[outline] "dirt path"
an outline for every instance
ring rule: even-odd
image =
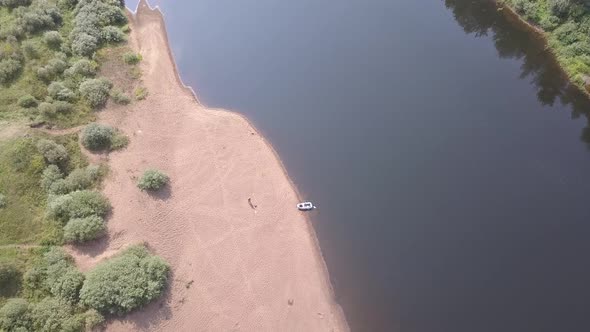
[[[149,89],[149,98],[133,105],[125,115],[108,110],[101,114],[101,121],[117,126],[130,136],[131,141],[127,149],[110,155],[111,174],[105,182],[104,191],[113,204],[113,213],[108,222],[109,238],[101,242],[83,247],[72,248],[79,266],[85,270],[129,244],[143,242],[171,264],[173,273],[170,289],[165,297],[141,311],[109,323],[107,331],[344,331],[348,328],[339,306],[334,301],[324,263],[317,247],[313,231],[305,216],[296,210],[297,194],[270,146],[242,116],[230,112],[206,110],[197,104],[190,92],[179,84],[168,48],[163,21],[159,12],[150,10],[143,0],[132,26],[131,44],[142,53],[143,84]],[[171,187],[153,196],[136,189],[135,180],[147,167],[158,167],[171,177]]]
[[[40,245],[35,245],[17,244],[12,244],[8,245],[0,245],[0,249],[26,249],[37,248],[41,248],[44,246]]]
[[[57,136],[66,135],[70,134],[77,133],[82,130],[85,126],[86,125],[82,125],[80,126],[64,129],[54,129],[40,128],[34,129],[45,133],[46,133],[50,135]]]

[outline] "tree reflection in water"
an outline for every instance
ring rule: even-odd
[[[522,60],[521,73],[520,78],[529,79],[536,89],[538,100],[544,105],[553,106],[557,101],[571,108],[571,116],[575,119],[585,115],[587,124],[579,138],[590,146],[590,99],[576,86],[570,83],[551,52],[547,50],[545,40],[506,10],[499,10],[494,1],[486,0],[445,0],[446,7],[452,11],[455,19],[467,34],[472,34],[478,37],[491,35],[500,58],[513,58]]]

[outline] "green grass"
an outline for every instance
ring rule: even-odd
[[[9,247],[0,248],[0,265],[9,265],[15,267],[21,276],[34,264],[40,259],[42,254],[46,249],[42,247],[29,248]],[[0,307],[11,297],[23,296],[22,282],[17,279],[6,288],[9,288],[0,290]]]
[[[135,89],[135,96],[136,100],[143,100],[146,98],[147,98],[149,92],[148,92],[147,88],[141,86]]]
[[[0,190],[6,197],[7,202],[6,207],[0,209],[0,245],[16,244],[61,243],[61,226],[51,221],[45,220],[46,193],[40,187],[40,176],[47,165],[42,155],[37,151],[36,142],[39,138],[49,138],[60,144],[64,145],[68,151],[69,159],[64,171],[69,172],[76,168],[81,168],[88,165],[88,161],[81,151],[78,144],[78,134],[73,134],[53,137],[46,134],[35,134],[29,137],[20,137],[0,142]]]

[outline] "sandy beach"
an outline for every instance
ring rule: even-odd
[[[131,26],[130,45],[142,54],[142,84],[150,91],[147,99],[125,108],[108,109],[101,113],[100,121],[118,127],[130,137],[128,149],[108,155],[110,172],[103,189],[114,207],[108,222],[108,238],[98,243],[72,249],[79,267],[86,271],[102,259],[131,244],[145,242],[153,252],[165,258],[172,265],[170,288],[164,296],[144,309],[108,323],[107,331],[347,331],[348,327],[341,310],[334,298],[324,261],[319,250],[312,226],[303,214],[296,209],[297,193],[274,150],[244,117],[232,112],[207,109],[198,103],[190,90],[182,85],[169,50],[163,17],[158,10],[152,10],[142,0]],[[171,177],[171,184],[165,191],[152,195],[139,191],[135,180],[146,169],[151,167],[162,169]]]

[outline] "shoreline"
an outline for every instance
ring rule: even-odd
[[[244,114],[224,108],[212,108],[202,103],[193,87],[185,84],[178,68],[172,49],[171,49],[166,25],[165,16],[162,10],[157,6],[152,7],[149,3],[149,0],[140,0],[137,5],[134,11],[129,11],[135,18],[143,2],[149,11],[157,12],[161,22],[162,33],[166,41],[168,55],[173,65],[175,75],[179,85],[190,93],[198,105],[210,111],[231,113],[243,119],[263,141],[266,146],[273,154],[275,158],[280,165],[283,174],[289,182],[299,201],[303,201],[302,196],[297,186],[289,175],[287,169],[275,148],[258,129]],[[317,257],[323,265],[323,270],[331,296],[338,305],[340,309],[342,317],[345,318],[342,308],[335,299],[336,297],[331,280],[329,272],[322,253],[320,244],[315,229],[311,220],[308,215],[304,214],[309,233],[315,244],[315,248]]]
[[[164,17],[158,7],[152,9],[146,0],[140,0],[130,20],[131,30],[129,45],[143,55],[141,84],[149,90],[148,99],[133,104],[124,114],[108,109],[101,113],[100,121],[117,126],[132,138],[127,149],[109,155],[109,165],[112,171],[102,190],[112,203],[114,213],[108,222],[108,238],[98,243],[73,249],[76,261],[83,270],[131,243],[146,242],[150,248],[172,265],[171,283],[166,296],[121,320],[108,321],[107,331],[147,330],[152,331],[193,331],[196,325],[202,330],[350,331],[344,313],[337,302],[314,228],[308,216],[294,208],[301,196],[278,154],[271,144],[243,114],[221,109],[210,109],[201,103],[195,91],[183,82],[169,44]],[[137,190],[134,179],[147,167],[158,167],[171,177],[170,189],[160,195],[149,195]],[[246,203],[250,196],[258,205],[252,208]]]

